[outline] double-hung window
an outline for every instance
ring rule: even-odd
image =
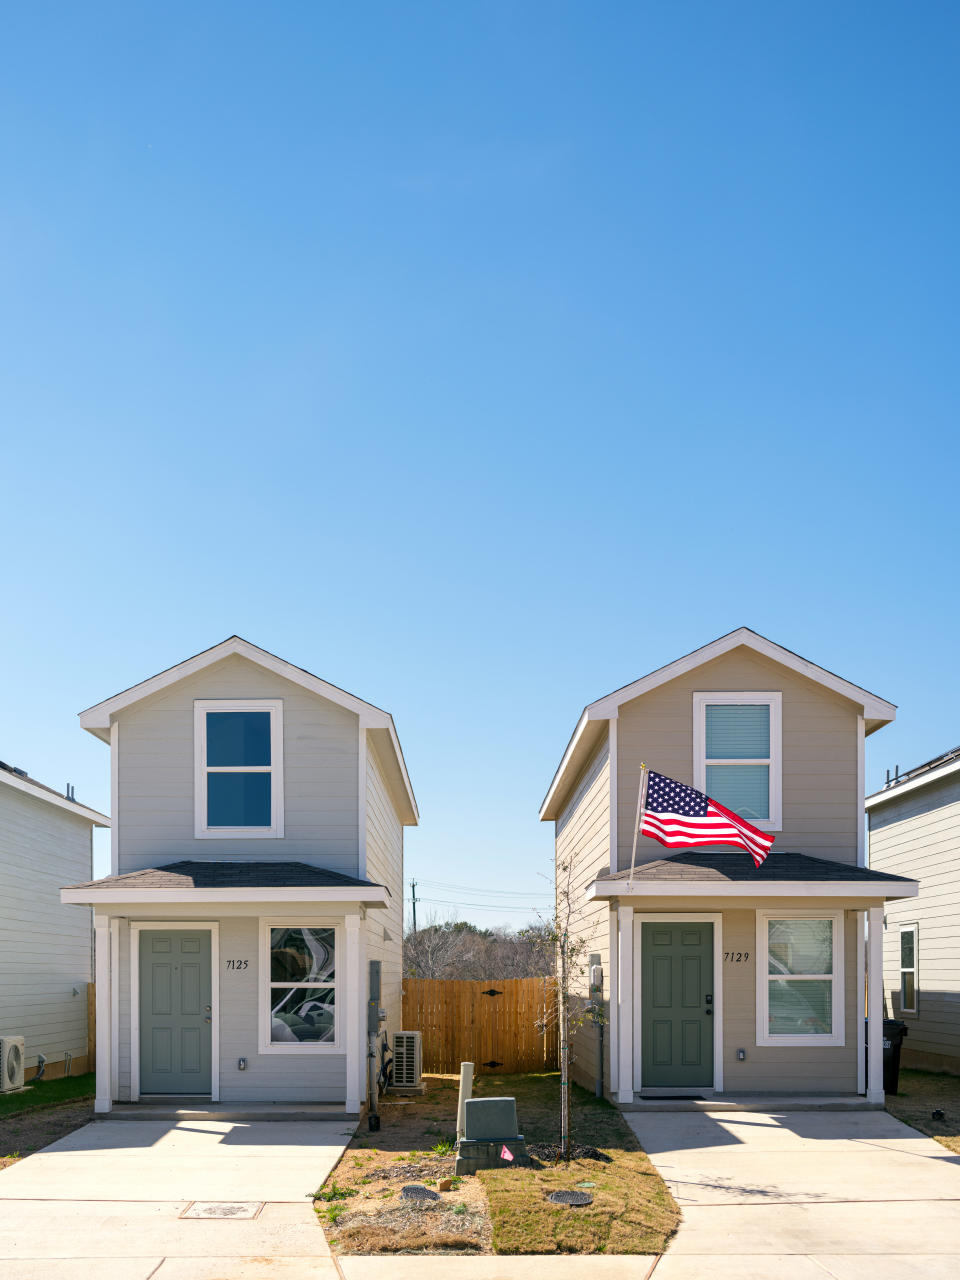
[[[778,830],[782,828],[781,800],[781,693],[699,692],[693,695],[694,727],[694,786],[761,829]]]
[[[297,1053],[335,1051],[340,1043],[337,1016],[337,982],[336,961],[338,929],[332,924],[291,924],[285,921],[262,920],[260,959],[260,1052]]]
[[[195,833],[198,838],[274,838],[283,836],[282,703],[278,700],[199,700],[195,702]]]
[[[793,912],[757,911],[757,1045],[805,1046],[844,1045],[843,913],[826,911]]]
[[[899,932],[900,962],[900,1012],[914,1014],[918,1012],[917,963],[918,937],[918,926],[914,924],[900,926]]]

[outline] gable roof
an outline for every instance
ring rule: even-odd
[[[862,710],[867,736],[896,718],[896,706],[764,637],[747,627],[741,627],[587,705],[583,711],[540,809],[540,820],[550,820],[558,817],[568,790],[604,735],[607,722],[617,719],[620,706],[738,647],[745,647],[825,687],[857,704]]]
[[[237,655],[358,715],[361,729],[373,732],[380,744],[389,746],[400,784],[400,791],[405,801],[403,817],[404,825],[416,825],[419,819],[416,801],[392,718],[389,713],[292,664],[238,636],[234,635],[220,643],[185,660],[81,712],[78,717],[82,727],[104,741],[109,743],[111,718],[121,711],[230,656]]]
[[[33,796],[84,819],[92,825],[102,827],[110,827],[110,818],[105,815],[74,800],[31,777],[24,771],[0,761],[0,781],[14,789]]]

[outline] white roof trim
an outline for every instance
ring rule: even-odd
[[[615,717],[620,705],[680,676],[739,646],[745,646],[852,701],[862,708],[865,718],[887,722],[896,719],[896,706],[822,668],[745,627],[742,627],[588,705],[585,712],[590,719]]]
[[[358,887],[277,887],[150,889],[116,888],[105,889],[90,886],[61,889],[61,902],[65,904],[95,905],[113,903],[148,903],[158,905],[169,903],[306,903],[319,907],[326,903],[341,903],[352,902],[383,906],[389,903],[388,891],[384,886]]]
[[[868,797],[865,801],[865,807],[868,811],[888,801],[942,779],[955,773],[960,770],[960,760],[954,760],[938,768],[933,769],[919,777],[895,783]]]
[[[57,807],[69,812],[75,816],[83,818],[93,825],[109,828],[111,824],[109,817],[97,811],[38,786],[31,782],[5,770],[0,770],[0,782],[4,782],[14,788]]]
[[[917,897],[920,884],[912,880],[893,888],[891,882],[852,882],[783,881],[758,884],[752,882],[634,881],[631,893],[629,881],[624,880],[617,882],[595,882],[588,887],[587,900],[601,900],[615,898],[692,897],[709,899],[730,897],[755,898],[797,897],[801,898],[836,897],[874,900]]]
[[[232,636],[223,642],[117,694],[81,712],[78,717],[82,727],[104,741],[109,741],[110,720],[119,712],[154,694],[163,690],[231,655],[238,655],[358,715],[362,727],[388,730],[409,801],[414,825],[419,819],[416,801],[392,718],[389,713],[254,645],[238,636]]]

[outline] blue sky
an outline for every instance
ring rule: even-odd
[[[960,181],[956,160],[960,11],[953,3],[363,4],[35,3],[7,10],[0,80],[0,513],[4,542],[0,566],[0,756],[102,808],[109,803],[107,750],[75,722],[82,708],[235,632],[394,712],[423,815],[406,848],[425,900],[470,902],[473,920],[519,923],[550,872],[551,832],[536,809],[583,704],[743,623],[899,704],[898,722],[868,741],[868,786],[960,741],[956,544]]]

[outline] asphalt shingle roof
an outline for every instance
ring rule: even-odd
[[[633,872],[633,881],[673,881],[717,883],[740,882],[760,884],[780,881],[849,882],[890,882],[911,883],[907,878],[835,861],[792,852],[781,852],[774,848],[760,867],[755,867],[750,856],[744,851],[699,849],[687,851],[638,865]],[[630,880],[630,869],[597,878],[600,883]]]
[[[182,861],[69,886],[73,888],[186,889],[290,887],[311,887],[324,888],[347,887],[362,888],[381,887],[368,880],[355,878],[314,865],[295,861],[257,861],[235,862],[209,861]]]

